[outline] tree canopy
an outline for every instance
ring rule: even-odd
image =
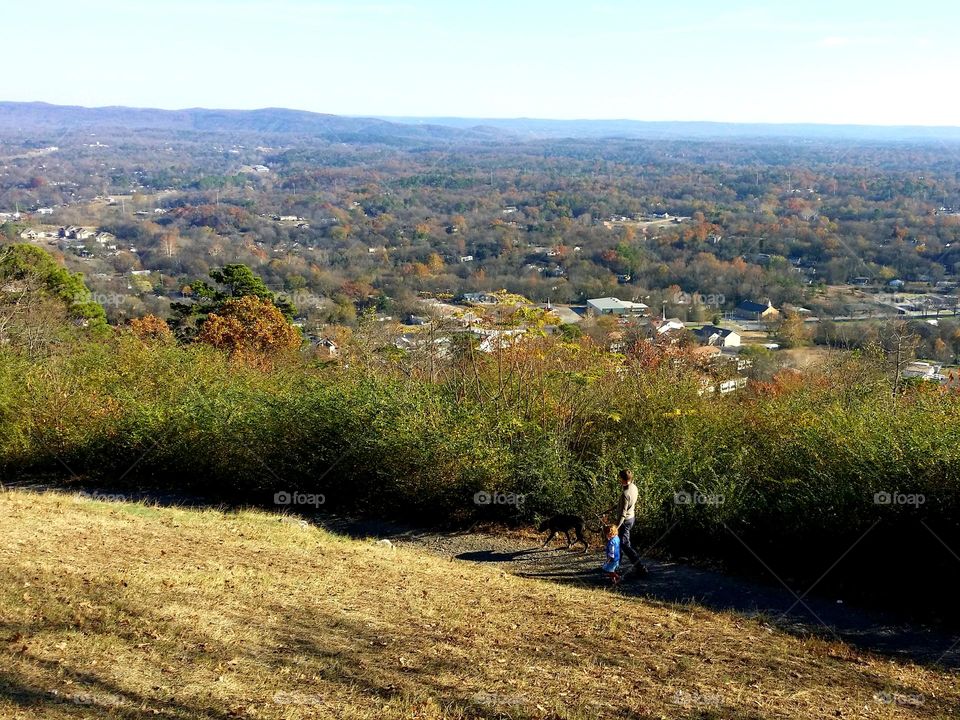
[[[13,297],[28,290],[38,291],[63,303],[69,317],[90,328],[100,328],[106,326],[106,316],[103,308],[95,299],[85,284],[82,273],[71,273],[43,249],[29,244],[18,243],[0,249],[0,302],[12,302]]]

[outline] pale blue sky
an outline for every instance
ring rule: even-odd
[[[353,115],[585,118],[960,125],[960,96],[958,92],[960,3],[942,1],[889,2],[852,0],[810,0],[777,7],[772,1],[578,2],[523,0],[476,2],[425,0],[272,0],[72,0],[5,2],[6,60],[0,83],[0,100],[40,100],[62,104],[240,108],[276,106]]]

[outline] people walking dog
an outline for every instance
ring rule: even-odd
[[[617,510],[617,525],[620,542],[620,549],[629,559],[635,570],[641,574],[647,574],[647,569],[642,563],[639,555],[631,543],[631,534],[635,521],[635,507],[638,497],[638,490],[633,481],[633,472],[629,469],[622,469],[619,474],[619,479],[623,489]]]

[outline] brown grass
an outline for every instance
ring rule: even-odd
[[[578,589],[518,578],[487,568],[338,537],[275,515],[159,508],[133,503],[96,502],[74,496],[17,492],[0,493],[0,717],[7,718],[614,718],[946,718],[960,715],[960,689],[954,674],[859,654],[840,644],[794,638],[736,616],[627,599],[613,592]]]

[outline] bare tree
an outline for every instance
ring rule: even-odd
[[[892,374],[892,393],[894,398],[898,397],[902,382],[902,376],[905,366],[915,359],[917,347],[919,346],[920,339],[918,335],[910,330],[906,321],[898,320],[891,323],[881,331],[879,340]]]

